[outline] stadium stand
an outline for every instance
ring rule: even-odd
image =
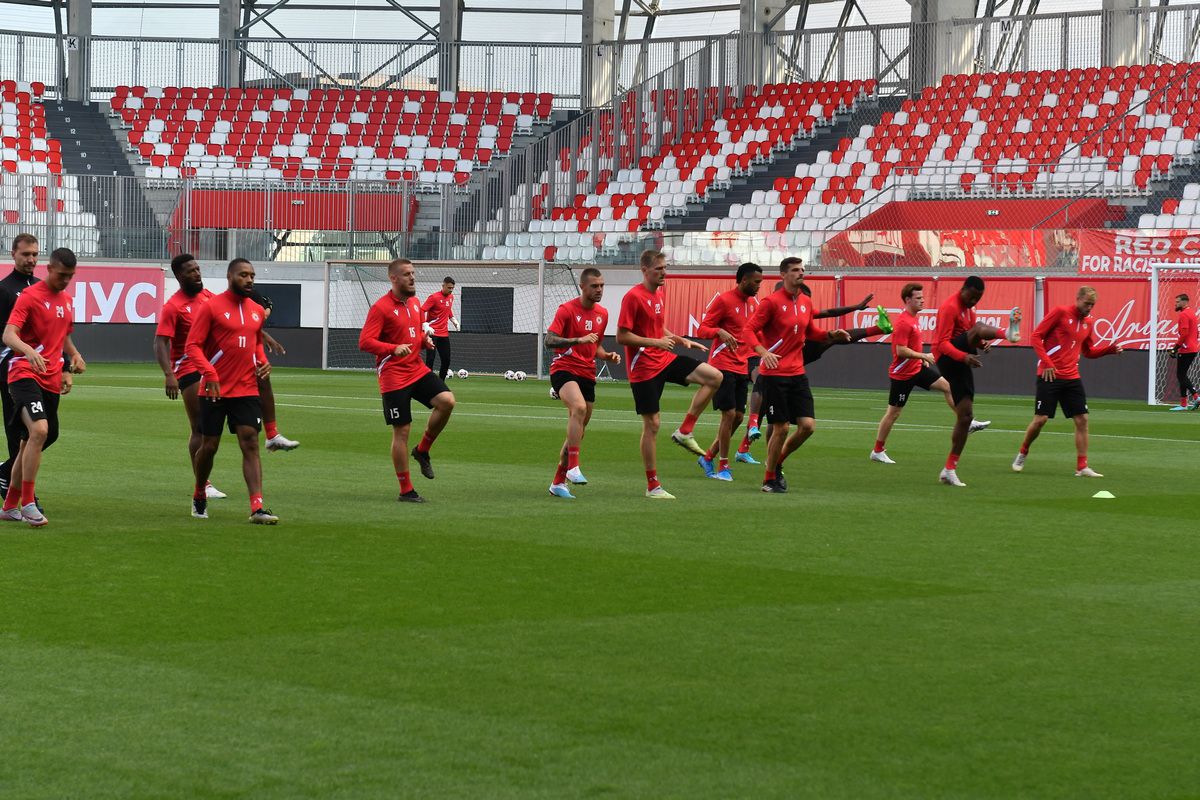
[[[535,123],[549,120],[553,98],[550,94],[483,92],[447,92],[404,90],[300,89],[118,86],[109,104],[127,129],[128,145],[147,166],[147,178],[172,180],[184,177],[289,181],[408,180],[423,185],[466,184],[474,171],[509,153],[515,134],[532,131]]]

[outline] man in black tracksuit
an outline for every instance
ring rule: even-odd
[[[39,280],[34,274],[40,250],[37,238],[30,233],[21,233],[14,238],[12,246],[13,271],[0,282],[0,332],[4,328],[20,294]],[[0,352],[0,398],[2,402],[4,427],[7,440],[7,458],[0,466],[0,493],[7,492],[12,462],[18,452],[21,441],[22,424],[14,419],[15,409],[8,391],[8,368],[12,353],[6,346]]]

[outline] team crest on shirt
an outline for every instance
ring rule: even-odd
[[[259,316],[256,312],[252,312],[252,320],[256,322],[259,321]]]

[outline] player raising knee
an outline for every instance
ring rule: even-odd
[[[734,432],[739,428],[744,415],[750,378],[748,358],[757,340],[746,332],[746,326],[757,307],[756,298],[763,278],[761,267],[753,263],[743,263],[736,272],[736,287],[715,297],[706,310],[697,331],[698,336],[714,339],[708,363],[722,372],[722,384],[713,397],[713,407],[721,416],[717,435],[712,445],[698,460],[707,477],[732,482],[729,457],[729,446]],[[719,463],[714,467],[714,460],[719,457]]]
[[[359,349],[375,355],[385,423],[392,427],[391,457],[400,486],[399,502],[425,503],[412,484],[409,470],[407,445],[411,426],[411,400],[415,399],[432,410],[422,440],[411,452],[425,478],[435,478],[429,453],[433,443],[446,425],[455,405],[455,398],[443,382],[421,359],[422,347],[432,348],[433,344],[423,329],[424,313],[416,296],[415,266],[407,259],[396,259],[389,264],[388,276],[393,288],[371,306],[360,334]]]
[[[985,288],[984,281],[977,276],[970,276],[965,280],[961,289],[943,303],[938,310],[933,351],[938,369],[949,383],[957,418],[952,433],[952,448],[938,480],[945,484],[958,487],[966,487],[956,474],[957,465],[969,434],[984,427],[988,423],[975,421],[973,403],[975,393],[973,371],[983,363],[977,357],[980,348],[986,349],[995,339],[1004,338],[1011,342],[1019,341],[1020,308],[1012,309],[1008,326],[1004,329],[976,322],[975,306],[983,296]]]
[[[1055,416],[1056,408],[1061,405],[1064,415],[1074,421],[1077,458],[1075,476],[1096,478],[1103,477],[1088,466],[1088,409],[1086,395],[1078,369],[1080,357],[1096,358],[1122,352],[1123,348],[1118,344],[1096,346],[1093,325],[1089,317],[1097,299],[1097,291],[1085,285],[1079,289],[1074,303],[1055,307],[1044,317],[1033,333],[1033,347],[1038,357],[1035,405],[1035,413],[1012,467],[1015,472],[1022,472],[1031,446],[1048,420]]]
[[[904,286],[901,293],[905,309],[893,323],[892,344],[893,360],[889,369],[890,385],[888,408],[879,424],[876,442],[870,456],[871,461],[888,464],[896,463],[888,456],[885,448],[888,435],[901,414],[914,387],[942,392],[952,412],[955,407],[949,384],[933,367],[935,359],[932,353],[923,353],[923,339],[918,316],[924,307],[923,284],[909,283]]]
[[[566,499],[575,499],[568,484],[582,485],[588,483],[579,466],[581,441],[591,417],[595,400],[596,375],[595,358],[619,365],[620,355],[606,351],[600,344],[609,319],[608,311],[598,303],[603,295],[604,281],[600,270],[589,267],[582,272],[580,284],[581,296],[561,305],[549,327],[545,339],[545,347],[557,351],[549,366],[552,388],[568,410],[568,423],[566,440],[561,450],[557,470],[549,490],[550,495]]]

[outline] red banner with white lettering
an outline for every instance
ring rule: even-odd
[[[1097,302],[1092,312],[1093,328],[1096,338],[1103,344],[1117,343],[1128,349],[1148,349],[1150,338],[1150,287],[1148,281],[1121,279],[1096,279],[1087,281],[1098,293]],[[1191,275],[1189,280],[1160,293],[1159,334],[1160,347],[1167,347],[1174,342],[1177,335],[1176,314],[1174,310],[1174,295],[1184,292],[1195,298],[1200,285],[1197,276]],[[1074,304],[1080,284],[1079,280],[1050,278],[1045,281],[1045,300],[1047,310],[1057,305]]]
[[[1054,230],[848,230],[833,236],[821,249],[821,263],[830,268],[853,267],[937,267],[949,269],[990,269],[1043,267],[1057,264],[1074,245],[1073,237]]]
[[[73,298],[76,323],[129,323],[146,324],[155,323],[165,299],[164,274],[162,268],[91,265],[82,264],[77,267],[75,275],[67,291]]]
[[[1160,261],[1200,264],[1200,233],[1186,230],[1158,230],[1151,233],[1135,230],[1095,230],[1078,230],[1080,259],[1079,272],[1084,275],[1132,276],[1150,273],[1151,264]]]
[[[735,287],[737,283],[732,276],[690,275],[669,276],[665,285],[666,299],[666,328],[676,334],[694,337],[709,303],[718,295]],[[836,280],[829,276],[815,276],[805,279],[811,291],[815,308],[830,308],[836,303]],[[779,279],[778,272],[766,271],[758,296],[764,297],[774,291]],[[823,320],[818,323],[823,327],[831,329],[837,325],[825,324],[828,320]]]

